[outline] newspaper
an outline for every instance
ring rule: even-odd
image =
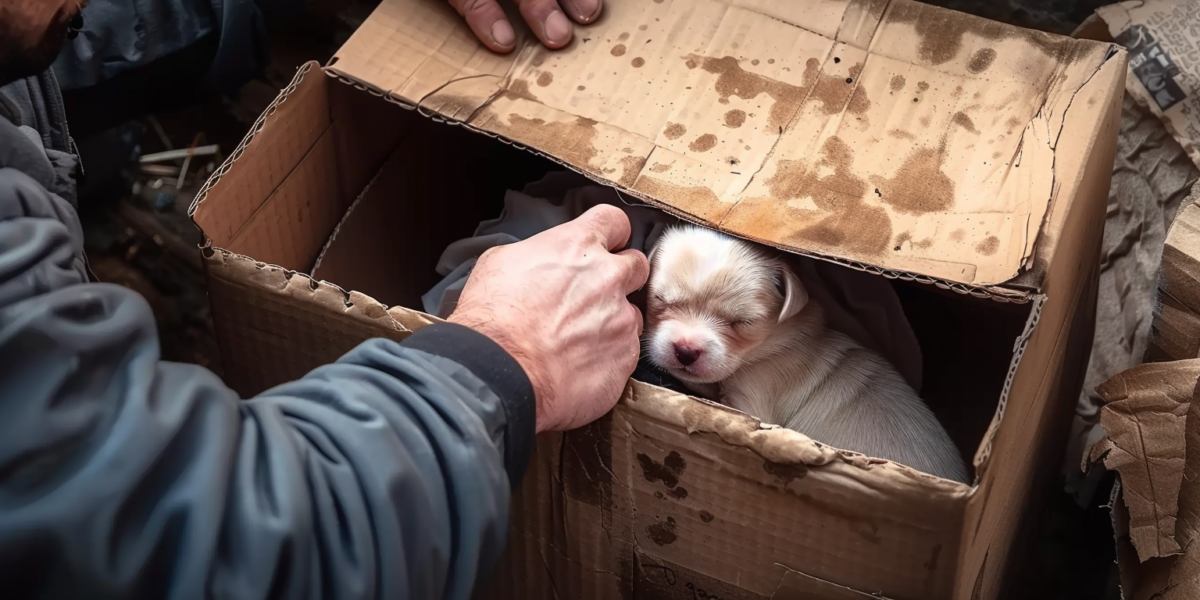
[[[1200,0],[1135,0],[1098,8],[1097,14],[1107,26],[1115,42],[1129,50],[1129,76],[1126,83],[1128,91],[1139,103],[1160,118],[1169,132],[1183,147],[1192,161],[1200,167]]]

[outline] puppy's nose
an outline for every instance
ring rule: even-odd
[[[699,349],[698,349],[687,346],[679,345],[675,345],[674,348],[676,359],[684,366],[689,366],[697,361],[703,352]]]

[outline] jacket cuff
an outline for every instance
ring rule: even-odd
[[[513,490],[517,489],[530,461],[535,441],[536,407],[533,386],[519,363],[499,345],[490,338],[467,327],[450,323],[441,323],[421,328],[403,341],[402,346],[445,358],[461,365],[481,380],[499,397],[506,416],[504,447],[504,462]]]

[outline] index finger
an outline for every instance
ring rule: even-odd
[[[577,224],[585,228],[610,252],[614,252],[623,248],[628,244],[631,233],[631,224],[627,215],[620,209],[612,205],[600,204],[587,211],[576,220]]]

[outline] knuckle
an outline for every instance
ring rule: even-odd
[[[480,13],[494,0],[450,0],[451,4],[454,5],[461,15],[465,16]]]

